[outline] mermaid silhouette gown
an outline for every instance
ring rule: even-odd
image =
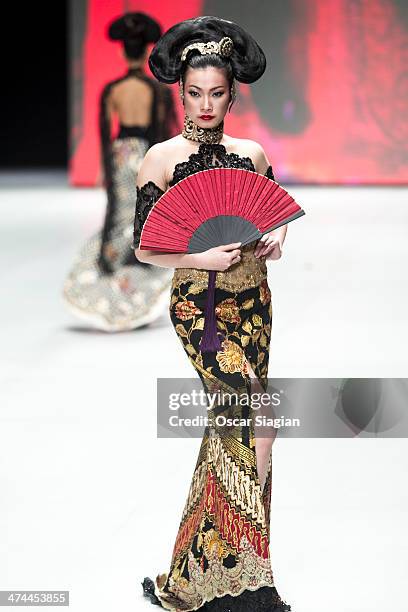
[[[205,429],[173,551],[169,572],[157,576],[155,583],[148,577],[143,582],[143,591],[152,603],[172,611],[255,612],[287,611],[292,608],[281,599],[275,587],[269,551],[272,462],[271,454],[265,483],[262,490],[257,471],[254,425],[239,426],[225,432],[215,422]],[[216,322],[223,338],[221,352],[201,353],[199,346],[203,330],[205,305],[208,283],[208,272],[200,269],[175,268],[171,284],[169,313],[172,324],[189,360],[201,379],[205,391],[250,392],[249,364],[266,392],[272,317],[272,307],[265,257],[255,258],[254,253],[255,241],[243,247],[241,260],[216,276],[215,301]],[[251,158],[227,152],[224,145],[201,143],[197,152],[190,155],[187,161],[176,164],[169,187],[195,172],[213,167],[233,167],[256,171]],[[137,189],[133,249],[139,246],[142,227],[153,204],[164,193],[152,180]],[[209,413],[248,419],[253,407],[238,404],[217,405]],[[265,176],[275,179],[270,165]]]
[[[165,86],[146,76],[141,68],[130,68],[124,76],[105,85],[100,98],[99,129],[107,201],[104,221],[101,229],[90,236],[80,248],[64,281],[62,298],[71,312],[101,329],[111,332],[135,329],[155,319],[165,310],[172,271],[137,261],[131,246],[136,190],[137,175],[147,150],[154,144],[170,138],[178,125],[171,91]],[[108,100],[113,88],[129,79],[141,80],[152,89],[151,117],[149,126],[121,125],[113,141],[111,137],[112,128],[110,116],[107,110]],[[136,97],[131,103],[138,107],[139,101]]]

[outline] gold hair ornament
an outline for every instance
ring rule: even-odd
[[[232,53],[233,49],[233,40],[229,37],[223,37],[219,42],[213,41],[205,42],[207,43],[199,42],[191,43],[184,48],[181,57],[181,61],[185,61],[187,54],[190,50],[195,49],[199,50],[201,54],[210,54],[214,53],[219,54],[225,57],[230,57]]]

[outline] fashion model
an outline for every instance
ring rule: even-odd
[[[81,249],[64,283],[63,292],[64,301],[73,313],[98,328],[110,332],[134,329],[151,322],[162,314],[166,306],[171,277],[169,270],[137,261],[131,247],[137,174],[144,156],[149,147],[173,135],[178,130],[170,88],[157,82],[145,74],[143,68],[147,57],[148,43],[157,42],[162,30],[157,22],[144,13],[127,13],[110,24],[108,31],[110,39],[121,41],[128,68],[126,75],[104,86],[100,100],[100,116],[99,121],[103,166],[107,197],[107,207],[102,229],[89,238]],[[119,121],[119,131],[113,141],[111,134],[112,119],[115,114]]]
[[[192,254],[165,253],[138,249],[143,225],[152,206],[167,189],[191,174],[205,169],[221,167],[247,169],[274,179],[272,168],[261,145],[252,140],[235,138],[224,133],[224,117],[235,99],[235,80],[250,84],[262,76],[266,65],[264,53],[254,39],[236,23],[214,17],[204,16],[182,22],[169,29],[155,45],[149,59],[150,68],[157,79],[165,83],[178,82],[186,116],[182,133],[149,149],[138,174],[133,246],[138,260],[173,269],[169,311],[172,324],[189,360],[200,377],[206,391],[266,390],[272,317],[271,293],[268,285],[266,259],[280,259],[287,229],[286,225],[241,248],[235,243]],[[152,603],[173,611],[251,612],[284,612],[292,608],[280,598],[274,583],[269,547],[272,468],[271,450],[276,430],[263,437],[259,436],[253,419],[248,424],[232,427],[227,434],[215,425],[206,427],[175,542],[169,572],[143,580],[143,593]],[[215,309],[217,326],[223,335],[222,351],[200,352],[200,342],[203,332],[203,316],[207,295],[209,270],[216,270]],[[245,417],[252,416],[252,407],[219,403],[212,413]]]

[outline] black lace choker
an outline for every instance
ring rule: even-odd
[[[217,126],[209,128],[202,128],[195,123],[185,114],[184,120],[184,124],[182,132],[182,136],[189,140],[205,143],[218,144],[221,140],[223,135],[224,121],[222,120]]]

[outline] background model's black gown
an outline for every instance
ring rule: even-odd
[[[255,437],[253,424],[222,431],[216,424],[206,427],[175,543],[169,573],[157,575],[151,602],[158,598],[164,608],[175,611],[250,612],[265,612],[291,610],[281,599],[274,586],[269,547],[272,462],[270,457],[266,482],[262,490],[257,471]],[[200,377],[207,392],[224,391],[249,393],[251,386],[248,363],[266,391],[272,316],[271,294],[268,286],[266,258],[253,256],[256,241],[243,247],[241,260],[225,271],[217,273],[215,298],[217,326],[224,338],[221,351],[202,354],[199,347],[204,325],[204,313],[208,280],[208,271],[181,267],[174,271],[171,289],[169,312],[173,326],[188,358]],[[227,152],[221,144],[201,144],[197,153],[191,154],[187,161],[176,165],[170,187],[194,172],[214,167],[235,167],[255,171],[251,158]],[[154,182],[150,181],[138,189],[134,230],[134,248],[138,247],[142,227],[153,204],[163,192]],[[236,416],[248,419],[253,414],[250,406],[220,404],[210,411],[210,415]],[[273,180],[272,168],[268,167],[266,175]]]
[[[63,297],[70,310],[80,317],[107,331],[120,331],[137,327],[154,319],[165,309],[171,278],[170,270],[138,262],[131,247],[137,175],[144,157],[149,147],[172,136],[177,127],[174,105],[170,89],[145,75],[139,68],[129,70],[125,76],[110,83],[103,90],[100,101],[99,125],[105,183],[107,195],[107,205],[103,227],[88,239],[78,253],[64,283]],[[111,123],[107,110],[108,98],[114,86],[130,78],[142,80],[152,88],[152,109],[149,127],[120,125],[119,134],[111,141]],[[162,111],[162,120],[159,116],[160,106]]]

